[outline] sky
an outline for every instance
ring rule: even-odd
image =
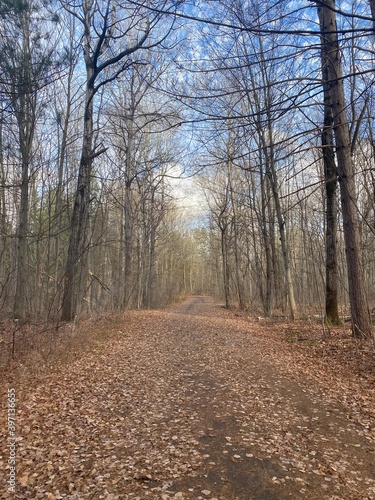
[[[196,176],[184,176],[180,167],[174,166],[172,172],[173,177],[168,178],[172,190],[171,194],[175,200],[180,211],[182,221],[190,227],[195,226],[201,226],[205,224],[209,210],[203,191]]]

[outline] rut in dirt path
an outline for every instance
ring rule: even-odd
[[[326,399],[323,392],[305,377],[290,376],[281,354],[257,332],[257,325],[224,310],[206,297],[193,297],[184,303],[164,311],[132,312],[126,315],[116,338],[61,370],[37,387],[18,387],[18,410],[17,490],[16,497],[4,492],[0,498],[95,499],[214,499],[265,500],[293,498],[358,500],[375,498],[374,441],[345,411],[341,403]],[[5,481],[6,449],[3,454],[0,481]]]

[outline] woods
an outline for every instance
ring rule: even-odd
[[[370,309],[374,306],[375,260],[374,93],[373,4],[361,2],[307,1],[297,6],[292,2],[218,1],[209,3],[167,0],[121,2],[112,0],[0,0],[0,100],[0,305],[2,317],[23,322],[55,322],[76,320],[105,311],[160,307],[188,293],[207,293],[222,299],[227,307],[235,305],[270,318],[273,314],[296,318],[315,315],[332,326],[350,317],[354,338],[372,338]],[[200,211],[183,209],[179,200],[186,185],[180,178],[192,178]]]
[[[375,0],[279,0],[126,0],[0,0],[0,365],[3,403],[0,415],[0,498],[140,498],[221,500],[259,498],[375,498],[374,452],[375,366],[372,320],[375,314],[375,102],[374,86]]]

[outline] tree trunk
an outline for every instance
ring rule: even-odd
[[[221,234],[221,250],[222,256],[223,276],[223,280],[225,300],[225,307],[230,309],[230,284],[229,286],[230,278],[230,272],[228,259],[227,236],[227,230],[228,226],[225,221],[219,225],[220,230]]]
[[[369,0],[371,11],[371,16],[373,20],[373,27],[375,33],[375,0]]]
[[[322,132],[323,159],[324,167],[326,198],[326,232],[325,237],[326,265],[326,287],[325,310],[325,320],[327,324],[336,325],[341,324],[338,308],[338,280],[337,257],[337,197],[336,193],[337,189],[337,175],[332,142],[333,136],[332,129],[327,129]]]
[[[93,142],[93,100],[94,90],[90,83],[89,77],[86,92],[83,141],[78,177],[78,181],[71,220],[68,253],[64,283],[64,289],[61,318],[64,322],[75,318],[84,295],[85,279],[87,275],[87,260],[88,240],[89,218],[89,210],[93,156],[92,146]]]
[[[331,88],[333,117],[339,180],[341,192],[341,200],[349,289],[349,296],[352,320],[352,335],[357,338],[372,338],[371,324],[363,272],[360,233],[360,223],[358,209],[356,203],[356,190],[354,174],[354,166],[352,161],[350,137],[346,111],[340,50],[336,29],[335,0],[327,0],[325,6],[318,6],[318,10],[324,50],[327,55],[327,75]]]
[[[153,190],[151,195],[150,212],[150,232],[149,255],[149,272],[148,283],[149,281],[148,290],[148,297],[147,306],[150,310],[153,306],[154,308],[155,300],[156,271],[156,233],[157,229],[155,217],[155,193]]]
[[[21,185],[19,219],[19,223],[17,233],[17,265],[16,288],[13,311],[16,318],[25,318],[30,311],[27,311],[28,283],[28,242],[29,196],[29,185],[30,167],[35,128],[36,95],[34,87],[33,76],[33,69],[30,50],[30,19],[28,10],[26,8],[22,15],[22,44],[23,58],[21,72],[21,80],[16,91],[13,105],[15,110],[19,132],[19,140],[21,156]]]
[[[237,214],[237,210],[236,201],[234,195],[234,189],[232,179],[232,173],[233,165],[230,159],[227,164],[228,181],[228,185],[230,192],[230,199],[233,215],[233,239],[234,253],[235,267],[236,281],[239,303],[239,308],[244,311],[245,307],[245,302],[242,278],[241,279],[240,262],[240,254],[239,247],[238,228],[239,222]]]
[[[265,184],[266,180],[262,167],[260,170],[261,184],[261,203],[262,211],[260,224],[261,224],[264,247],[266,266],[266,292],[264,300],[264,313],[266,317],[271,317],[272,313],[274,290],[273,292],[274,284],[274,265],[272,257],[272,247],[271,243],[272,235],[270,235],[272,228],[272,218],[271,201],[269,197],[266,197],[267,192]]]
[[[21,193],[19,217],[19,222],[17,234],[17,268],[16,291],[14,301],[14,317],[19,319],[27,317],[27,312],[28,268],[27,264],[28,256],[28,242],[27,238],[28,234],[29,195],[29,151],[23,151],[22,156],[22,168]]]
[[[335,325],[339,325],[340,321],[338,309],[338,280],[337,257],[337,171],[335,161],[335,155],[333,141],[333,125],[332,98],[328,72],[328,55],[326,51],[326,45],[322,42],[321,53],[321,61],[323,81],[324,101],[324,123],[321,135],[325,185],[326,199],[326,205],[325,209],[326,219],[325,249],[326,253],[326,282],[325,305],[325,320],[327,324]]]
[[[279,230],[280,240],[284,266],[287,294],[289,300],[289,304],[291,319],[294,321],[296,314],[296,307],[290,262],[289,255],[287,237],[286,226],[282,211],[280,200],[276,170],[275,170],[273,158],[266,158],[266,171],[272,190]],[[270,148],[272,152],[272,144]]]
[[[132,108],[132,114],[126,121],[127,142],[126,146],[125,163],[125,178],[124,221],[124,235],[125,257],[124,288],[124,293],[123,310],[128,309],[131,305],[132,297],[135,286],[132,279],[133,271],[133,239],[134,241],[133,230],[134,225],[133,218],[133,199],[132,184],[134,180],[133,149],[134,131],[133,132],[134,108]]]
[[[124,302],[124,291],[123,280],[124,270],[125,248],[124,239],[125,210],[122,204],[120,207],[120,222],[119,245],[117,259],[117,266],[114,267],[116,273],[117,270],[117,276],[113,277],[116,284],[117,307],[122,310]],[[122,200],[124,200],[124,196],[122,196]]]

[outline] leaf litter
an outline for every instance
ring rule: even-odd
[[[0,480],[3,486],[0,498],[97,499],[256,499],[310,498],[315,499],[375,499],[374,442],[375,402],[372,370],[355,372],[356,364],[334,347],[337,343],[349,346],[351,340],[339,338],[339,342],[303,344],[289,342],[288,324],[252,320],[248,315],[224,310],[205,297],[193,297],[182,305],[162,311],[132,311],[108,325],[120,332],[72,361],[45,372],[36,379],[21,378],[15,385],[17,392],[17,495],[7,492],[8,461],[6,413],[2,411],[1,431]]]

